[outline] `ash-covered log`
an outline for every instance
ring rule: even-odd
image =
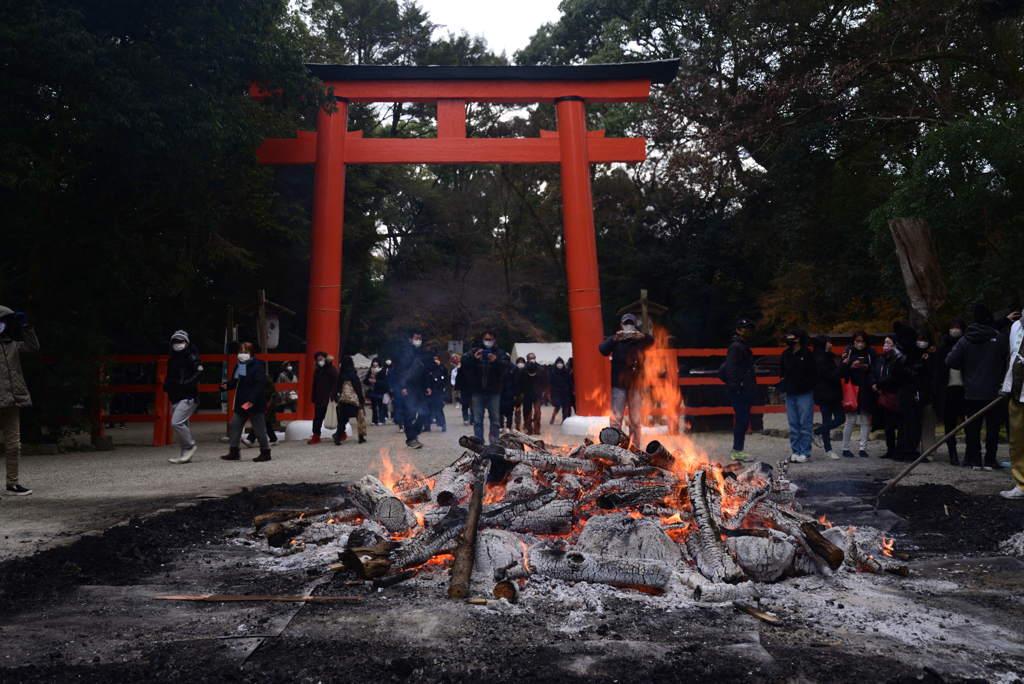
[[[403,533],[408,531],[415,523],[415,517],[410,508],[398,498],[377,478],[367,475],[351,485],[348,492],[348,500],[369,518],[378,522],[391,532]]]
[[[450,507],[446,516],[440,521],[432,525],[402,546],[392,552],[389,557],[395,568],[405,568],[420,565],[435,555],[451,549],[454,545],[457,537],[466,524],[467,511],[459,507]]]
[[[603,444],[596,444],[586,448],[585,453],[586,457],[591,460],[597,460],[615,466],[635,466],[639,464],[639,458],[632,452],[615,445]]]
[[[523,463],[538,469],[580,475],[589,475],[599,472],[599,466],[589,460],[581,459],[574,459],[549,455],[544,452],[531,451],[527,452],[512,450],[505,450],[504,458],[514,463]]]
[[[672,570],[668,563],[652,560],[603,556],[596,556],[576,550],[564,551],[535,547],[529,552],[529,560],[533,573],[567,581],[582,581],[606,584],[622,587],[636,587],[664,591],[672,579]]]
[[[536,494],[539,490],[540,486],[534,477],[534,470],[531,466],[521,463],[515,466],[510,473],[504,492],[504,499],[510,501],[528,498]]]
[[[634,518],[624,511],[590,518],[580,533],[575,549],[591,554],[665,561],[673,566],[677,565],[681,557],[680,547],[664,532],[659,522],[648,518]]]
[[[751,580],[761,582],[772,582],[779,578],[792,565],[797,549],[787,542],[766,535],[764,536],[741,536],[728,538],[725,543],[735,555],[740,566]]]
[[[724,523],[722,527],[731,530],[739,529],[744,520],[757,505],[761,501],[765,499],[771,491],[772,483],[767,481],[763,486],[758,489],[751,495],[747,499],[740,507],[732,517]]]
[[[575,506],[573,501],[557,499],[536,510],[526,512],[514,518],[506,525],[506,529],[537,534],[566,534],[572,530],[575,520]]]
[[[640,465],[636,466],[613,466],[607,470],[612,476],[617,478],[628,477],[665,477],[672,478],[676,477],[675,473],[669,470],[651,465]]]
[[[534,511],[556,499],[556,491],[549,488],[540,491],[532,497],[497,507],[493,510],[485,511],[481,516],[481,526],[504,527],[517,518],[529,511]]]
[[[686,541],[687,550],[695,561],[699,570],[707,577],[715,582],[738,583],[744,579],[744,574],[725,547],[723,543],[708,500],[707,472],[700,468],[694,475],[689,488],[689,497],[695,522],[697,526],[697,533],[688,535]]]
[[[664,501],[672,491],[672,486],[661,484],[654,485],[639,485],[602,494],[596,498],[597,506],[603,510],[610,510]]]

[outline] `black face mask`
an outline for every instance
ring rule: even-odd
[[[795,338],[786,338],[786,342],[787,346],[791,347],[795,346],[798,340]]]

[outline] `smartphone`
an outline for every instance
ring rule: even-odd
[[[486,349],[482,349],[481,352],[482,352],[482,356],[489,356],[492,352],[492,350]]]

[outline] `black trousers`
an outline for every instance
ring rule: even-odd
[[[920,442],[922,429],[922,418],[916,392],[911,390],[900,390],[898,397],[899,410],[898,417],[898,433],[896,447],[896,459],[902,461],[915,461],[919,455],[917,448]]]
[[[328,407],[322,407],[316,406],[314,412],[312,431],[313,435],[319,437],[322,429],[323,421],[327,413]]]
[[[510,400],[509,402],[500,404],[501,429],[512,429],[515,409],[515,405]]]
[[[385,421],[381,418],[382,414],[386,419],[386,412],[383,408],[382,397],[369,396],[372,414],[371,421],[374,425]]]
[[[981,434],[983,422],[986,432],[986,439],[984,464],[990,465],[996,462],[999,432],[1005,410],[1005,404],[990,410],[981,418],[965,428],[966,441],[964,465],[977,466],[983,465],[982,460]],[[964,405],[967,416],[972,416],[987,406],[992,400],[970,400],[964,399]]]
[[[958,425],[965,419],[966,415],[964,395],[964,390],[963,386],[948,386],[945,392],[944,413],[942,417],[944,422],[944,428],[947,435],[953,432]],[[957,444],[955,439],[951,439],[947,443],[948,452],[951,457],[957,457]]]
[[[896,454],[897,450],[897,428],[899,424],[899,413],[887,410],[883,408],[879,407],[882,416],[886,445],[886,453],[892,456]]]

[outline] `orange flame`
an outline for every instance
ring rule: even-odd
[[[833,526],[828,520],[827,522],[826,515],[822,514],[818,521],[828,529],[832,528]]]
[[[895,539],[891,538],[887,540],[883,532],[880,536],[880,546],[882,553],[889,557],[893,557],[892,551],[894,546],[894,540]]]

